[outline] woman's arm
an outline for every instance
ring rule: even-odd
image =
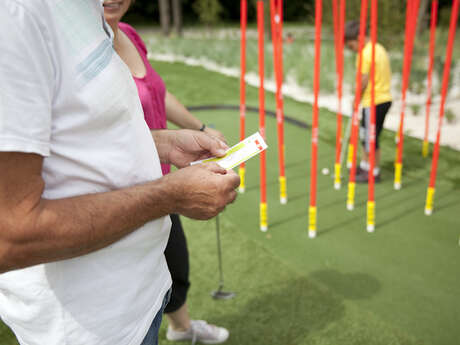
[[[203,126],[203,123],[189,112],[177,99],[176,97],[167,91],[166,93],[165,100],[166,114],[167,120],[171,122],[181,128],[186,129],[200,130]],[[221,132],[211,128],[205,126],[204,132],[212,136],[219,138],[225,142],[226,141],[224,136]]]

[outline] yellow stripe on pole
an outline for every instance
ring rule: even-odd
[[[427,190],[427,194],[425,208],[425,215],[431,215],[433,210],[434,200],[435,189],[431,187],[430,186]]]
[[[375,228],[375,202],[373,201],[368,201],[367,204],[367,231],[370,232],[374,232]]]
[[[401,188],[402,167],[402,163],[395,163],[395,172],[394,185],[394,189],[396,190],[400,190]]]
[[[266,232],[268,229],[268,221],[267,208],[267,204],[265,203],[261,203],[260,206],[260,229],[261,231]]]
[[[347,163],[347,167],[349,170],[352,166],[353,154],[354,150],[354,146],[353,144],[349,144],[348,146]]]
[[[355,191],[355,183],[353,182],[349,182],[348,186],[347,203],[347,210],[351,211],[354,209]]]
[[[425,159],[428,155],[429,151],[429,143],[428,141],[424,141],[423,143],[422,150],[422,155]]]
[[[336,163],[335,166],[335,176],[334,187],[337,191],[338,190],[341,188],[341,165],[340,163]]]
[[[244,193],[245,191],[245,168],[240,166],[239,170],[240,182],[239,191],[240,193]]]
[[[317,210],[315,206],[310,206],[309,209],[309,236],[310,238],[314,238],[316,237],[316,233],[317,227],[316,228],[317,220]]]
[[[281,176],[279,177],[280,191],[280,203],[282,204],[286,204],[287,202],[287,193],[286,178],[285,176]]]

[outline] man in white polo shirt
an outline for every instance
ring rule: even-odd
[[[188,166],[190,162],[207,156],[224,154],[225,144],[200,132],[188,131],[158,131],[153,134],[155,143],[145,123],[135,85],[127,68],[112,49],[110,29],[105,25],[100,0],[1,0],[0,9],[0,274],[0,318],[13,329],[21,345],[126,345],[155,344],[162,308],[171,283],[163,253],[170,230],[169,213],[178,213],[200,220],[213,217],[235,198],[239,179],[233,171],[227,172],[215,164]],[[181,169],[165,177],[161,175],[160,162],[176,164]]]

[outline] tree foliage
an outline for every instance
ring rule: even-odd
[[[387,44],[394,37],[401,32],[404,33],[405,25],[405,1],[399,0],[386,0],[378,2],[378,31],[379,41],[385,41]],[[346,0],[346,20],[359,20],[361,8],[361,0]],[[323,5],[324,9],[324,20],[328,25],[332,25],[332,0],[328,1],[324,1]],[[367,14],[368,26],[370,23],[370,5],[371,1],[368,1],[368,16]]]
[[[208,2],[214,7],[216,2],[220,4],[220,9],[218,17],[220,21],[227,23],[238,23],[240,15],[240,0],[181,0],[184,22],[189,25],[200,22],[205,22],[208,18],[204,20],[197,14],[202,12],[194,10],[201,7]],[[384,1],[379,1],[379,37],[386,39],[390,39],[395,36],[399,36],[404,33],[406,0],[386,0]],[[314,22],[314,12],[315,0],[284,0],[284,17],[286,21],[293,22],[301,22],[311,24]],[[159,13],[158,0],[136,0],[132,8],[127,15],[127,19],[131,22],[139,22],[153,24],[159,24]],[[440,0],[439,4],[440,8],[440,26],[448,26],[452,0]],[[355,19],[359,19],[360,7],[361,0],[346,0],[347,12],[347,20]],[[326,25],[330,25],[332,21],[332,0],[323,0],[324,20]],[[256,18],[255,4],[255,0],[248,0],[248,18],[249,22],[255,22]],[[204,15],[207,16],[212,10],[207,7]],[[269,0],[265,0],[266,5],[268,6]],[[430,5],[426,11],[430,12]]]
[[[220,0],[196,0],[193,6],[195,12],[200,20],[200,22],[208,26],[214,25],[218,22],[223,9],[219,1]]]
[[[158,0],[136,0],[127,15],[128,20],[132,22],[152,23],[159,23],[159,11]],[[306,21],[311,22],[314,5],[314,0],[284,0],[284,15],[287,21]],[[239,22],[240,14],[240,0],[219,0],[221,10],[219,14],[219,19],[227,23]],[[191,24],[201,21],[195,10],[201,0],[181,0],[184,19],[184,23]],[[248,0],[248,20],[254,23],[256,19],[255,0]],[[268,8],[268,0],[266,0],[266,5]]]

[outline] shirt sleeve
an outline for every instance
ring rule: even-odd
[[[55,71],[49,47],[50,37],[46,31],[46,27],[29,11],[20,4],[13,1],[1,2],[0,7],[0,40],[1,44],[0,65],[0,151],[36,153],[43,156],[48,156],[50,152],[51,123],[52,107],[55,79]]]

